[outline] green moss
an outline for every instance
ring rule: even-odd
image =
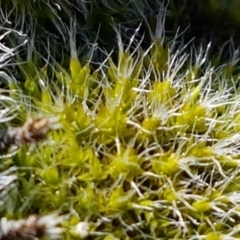
[[[49,213],[53,211],[76,212],[80,221],[85,219],[96,227],[89,232],[97,239],[115,238],[122,239],[150,239],[154,236],[159,238],[189,238],[199,233],[206,238],[218,235],[217,231],[223,234],[230,234],[238,219],[238,186],[236,182],[239,177],[238,171],[239,161],[238,138],[239,120],[235,110],[238,105],[236,93],[223,91],[220,86],[217,93],[214,82],[208,82],[212,76],[207,67],[200,78],[193,74],[191,80],[185,77],[190,71],[178,65],[178,61],[183,61],[182,57],[170,51],[164,69],[154,67],[155,55],[153,51],[157,51],[161,46],[146,55],[151,65],[140,64],[143,59],[134,57],[128,52],[120,52],[118,61],[115,65],[110,59],[105,71],[90,72],[88,65],[81,65],[77,59],[72,59],[68,70],[55,70],[55,81],[47,81],[48,75],[45,75],[45,86],[41,87],[40,77],[36,77],[34,95],[26,77],[24,93],[31,96],[32,109],[37,106],[32,114],[58,115],[62,128],[49,134],[51,141],[40,144],[34,148],[21,148],[13,160],[19,168],[18,173],[21,184],[18,188],[19,196],[14,208],[22,217],[37,212],[41,214]],[[67,239],[75,239],[74,235],[68,233],[68,226],[72,225],[71,221],[65,223]],[[224,215],[221,225],[215,233],[215,225]],[[217,70],[219,75],[226,70],[224,65]],[[2,214],[9,215],[12,211],[5,209]],[[225,129],[226,135],[221,135],[219,131]],[[104,222],[97,227],[98,220]],[[175,64],[169,64],[174,57]],[[41,76],[41,68],[36,76]],[[26,109],[21,118],[29,111]],[[27,203],[22,207],[23,201]],[[224,107],[220,112],[219,107]],[[233,208],[237,210],[229,212]]]
[[[190,54],[186,47],[179,48],[178,37],[166,44],[163,34],[151,42],[146,50],[140,43],[136,46],[137,29],[129,44],[125,46],[118,31],[118,58],[108,52],[105,60],[93,69],[91,65],[93,58],[86,61],[78,59],[77,42],[74,38],[75,31],[71,32],[70,54],[64,57],[66,62],[47,63],[43,68],[37,58],[31,57],[28,62],[19,65],[22,81],[9,81],[8,86],[11,91],[7,91],[12,99],[11,104],[19,106],[11,109],[18,114],[4,121],[8,125],[20,125],[27,117],[44,116],[42,117],[56,116],[61,127],[48,133],[46,141],[21,147],[16,154],[8,157],[1,164],[2,172],[15,165],[18,182],[12,188],[6,187],[6,198],[0,194],[3,200],[0,210],[2,216],[19,219],[34,214],[45,215],[54,212],[69,216],[62,224],[65,239],[87,238],[92,239],[220,239],[230,238],[238,239],[239,209],[239,158],[240,154],[239,147],[239,89],[232,79],[237,64],[238,52],[235,48],[230,64],[221,65],[217,57],[211,62],[208,48],[190,46]],[[58,17],[47,11],[46,16],[53,22],[57,21]],[[211,2],[213,10],[218,8],[218,3]],[[20,63],[23,56],[16,56]],[[161,33],[161,29],[157,29],[157,36]],[[2,104],[6,108],[10,106]]]

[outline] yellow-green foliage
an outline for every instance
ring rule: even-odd
[[[19,184],[13,190],[5,207],[1,208],[1,214],[13,218],[21,218],[35,213],[46,214],[57,211],[61,214],[70,214],[69,218],[63,225],[65,232],[64,239],[78,239],[80,234],[75,227],[79,222],[86,221],[90,225],[87,233],[95,239],[239,239],[240,204],[239,144],[240,114],[238,90],[230,84],[225,73],[225,65],[213,69],[206,62],[206,55],[203,49],[195,50],[189,55],[184,54],[184,48],[174,51],[174,43],[164,48],[160,38],[145,52],[139,48],[133,53],[126,51],[121,45],[117,62],[112,61],[111,56],[98,69],[92,72],[89,64],[82,64],[75,56],[71,57],[69,70],[63,69],[59,64],[54,67],[54,80],[48,80],[47,68],[37,69],[36,74],[27,76],[23,87],[10,83],[11,97],[20,104],[19,117],[24,120],[28,115],[58,116],[62,129],[51,132],[47,141],[32,147],[23,146],[16,155],[4,161],[5,168],[15,164],[18,168]]]

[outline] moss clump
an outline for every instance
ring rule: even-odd
[[[70,33],[70,51],[68,67],[60,63],[48,64],[42,67],[38,60],[31,42],[29,49],[29,61],[19,65],[24,81],[20,82],[12,80],[5,76],[9,91],[2,91],[2,96],[6,95],[1,114],[6,125],[22,126],[27,117],[55,117],[58,121],[58,129],[49,132],[47,140],[39,143],[21,146],[16,153],[5,157],[1,164],[2,172],[0,179],[8,179],[7,183],[0,185],[2,201],[0,207],[0,215],[10,219],[28,219],[23,223],[24,229],[39,229],[27,223],[32,219],[43,229],[41,219],[28,217],[34,214],[46,216],[53,228],[61,221],[64,239],[147,239],[239,239],[239,205],[240,201],[239,144],[240,115],[239,110],[239,90],[235,81],[238,80],[237,66],[239,54],[232,46],[229,63],[221,65],[219,60],[221,53],[213,60],[209,59],[210,44],[206,48],[190,45],[190,52],[177,36],[166,45],[162,17],[157,25],[156,33],[152,42],[146,50],[136,38],[139,28],[135,32],[127,46],[118,31],[118,59],[107,53],[105,60],[98,64],[97,68],[91,68],[91,61],[79,61],[75,33]],[[48,217],[53,211],[63,216],[54,222]],[[16,50],[18,64],[22,56]],[[0,224],[7,231],[5,219]],[[56,228],[53,232],[59,236],[61,232]],[[6,59],[10,59],[12,52],[8,53]]]
[[[184,49],[175,51],[175,42],[164,48],[160,39],[154,42],[149,50],[143,51],[140,47],[133,53],[127,50],[132,46],[124,47],[119,37],[119,55],[116,64],[109,55],[106,62],[97,70],[92,72],[88,64],[83,65],[73,53],[68,71],[57,64],[54,69],[54,79],[49,81],[46,69],[36,70],[37,75],[27,79],[23,85],[10,83],[11,95],[14,100],[19,102],[21,108],[20,119],[25,119],[31,109],[33,116],[40,113],[44,116],[53,115],[58,118],[62,128],[49,134],[50,141],[44,142],[33,148],[22,147],[16,155],[4,162],[2,166],[16,165],[19,183],[9,196],[9,201],[1,210],[1,215],[13,218],[22,218],[35,213],[48,214],[54,211],[61,213],[71,213],[63,225],[65,232],[65,239],[75,239],[78,235],[95,239],[141,239],[164,238],[198,239],[199,235],[206,239],[229,237],[239,238],[237,227],[239,220],[239,141],[239,95],[237,89],[230,84],[226,74],[226,64],[217,68],[211,67],[207,61],[207,53],[201,48],[193,51],[191,55],[185,55]]]

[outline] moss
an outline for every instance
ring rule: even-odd
[[[239,233],[239,127],[239,92],[236,82],[238,75],[233,69],[238,67],[238,50],[231,45],[230,62],[221,65],[221,52],[212,60],[210,56],[210,43],[206,48],[193,45],[185,46],[178,34],[171,41],[164,35],[164,18],[158,18],[158,24],[147,49],[137,37],[141,29],[137,28],[127,44],[119,31],[115,29],[118,43],[117,58],[107,51],[104,61],[99,63],[97,68],[91,67],[92,57],[87,61],[79,59],[77,37],[73,23],[69,39],[69,55],[64,55],[65,61],[49,61],[43,66],[38,60],[39,55],[32,44],[20,43],[20,47],[25,47],[29,53],[28,62],[20,64],[24,58],[15,47],[14,51],[21,74],[22,82],[11,79],[6,72],[5,84],[9,89],[1,92],[3,109],[0,113],[6,126],[24,126],[25,119],[39,117],[46,119],[54,117],[57,121],[58,127],[49,132],[45,141],[23,145],[19,143],[17,153],[10,150],[1,165],[3,179],[8,179],[9,184],[4,183],[0,184],[0,194],[2,201],[0,208],[1,215],[11,219],[26,219],[25,226],[31,215],[36,214],[45,216],[55,212],[65,217],[61,221],[64,239],[160,239],[239,239]],[[12,52],[3,48],[6,52],[5,59],[11,59]],[[11,70],[7,60],[3,69]],[[16,33],[5,28],[7,35]]]

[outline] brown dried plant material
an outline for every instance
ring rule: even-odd
[[[51,239],[58,239],[60,238],[62,233],[62,228],[58,225],[63,221],[63,217],[54,214],[52,215],[40,216],[32,215],[25,219],[17,220],[7,220],[6,218],[2,218],[0,222],[0,240],[33,240],[38,239],[44,236],[48,236]]]
[[[50,130],[55,129],[57,128],[56,119],[54,118],[36,118],[34,119],[30,119],[24,123],[24,125],[20,127],[12,128],[8,128],[1,130],[0,135],[0,153],[3,154],[7,153],[10,147],[15,146],[19,147],[24,144],[29,143],[35,143],[45,139],[47,134]]]

